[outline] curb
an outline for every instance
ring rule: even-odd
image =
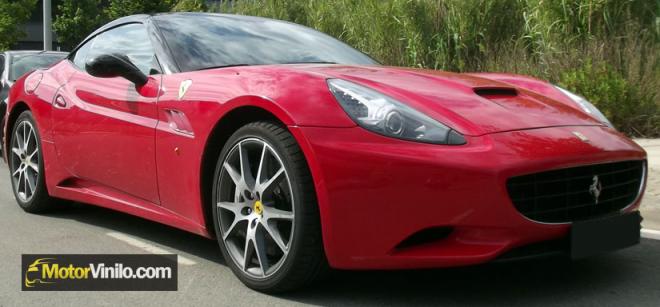
[[[658,240],[660,240],[660,231],[651,229],[643,229],[642,228],[641,233],[642,238]]]

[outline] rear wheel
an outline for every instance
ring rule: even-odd
[[[271,122],[255,122],[240,128],[228,141],[222,151],[216,167],[213,195],[214,211],[214,224],[220,247],[229,266],[244,284],[253,289],[266,292],[281,292],[299,287],[313,280],[326,265],[322,246],[319,215],[312,180],[305,160],[293,136],[283,128]]]
[[[53,206],[54,200],[49,197],[45,184],[43,159],[41,152],[41,139],[31,112],[25,111],[20,114],[13,127],[11,137],[10,145],[7,154],[11,177],[12,188],[15,198],[22,209],[27,212],[36,213],[45,211],[49,209]]]

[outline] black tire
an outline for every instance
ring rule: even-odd
[[[48,193],[45,182],[44,164],[42,154],[41,138],[35,121],[30,111],[24,111],[17,119],[12,128],[7,150],[7,154],[10,172],[10,179],[14,196],[19,206],[25,211],[31,213],[41,213],[51,210],[55,205],[55,199],[51,198]],[[35,148],[39,151],[35,155],[38,157],[32,161],[38,161],[38,173],[25,169],[32,172],[35,184],[34,189],[30,196],[20,195],[18,179],[13,174],[21,162],[20,157],[11,150],[16,146],[18,141],[17,136],[18,127],[22,128],[25,123],[34,129],[34,139],[30,138],[27,145],[31,148]],[[22,184],[26,184],[24,180]]]
[[[288,130],[272,122],[255,122],[246,125],[236,131],[229,139],[219,155],[214,177],[213,190],[213,215],[215,231],[220,248],[227,264],[238,278],[249,288],[266,293],[279,293],[296,289],[309,284],[317,278],[328,269],[322,242],[319,211],[312,178],[306,161],[297,143]],[[270,277],[254,278],[245,272],[234,262],[222,237],[218,210],[216,206],[219,196],[219,182],[224,162],[233,147],[243,140],[255,138],[265,142],[280,155],[284,168],[289,175],[289,181],[293,195],[295,212],[294,229],[287,256],[277,270]]]
[[[5,117],[6,113],[6,103],[1,101],[0,102],[0,153],[4,153],[4,145],[2,142],[4,135],[4,126],[6,119]],[[4,99],[5,98],[0,98],[0,99]]]

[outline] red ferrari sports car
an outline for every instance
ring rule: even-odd
[[[577,258],[638,244],[641,220],[638,209],[646,181],[646,154],[639,146],[614,129],[604,116],[585,99],[541,80],[510,74],[466,74],[382,66],[366,55],[326,35],[295,24],[256,17],[193,13],[129,16],[107,24],[90,35],[67,58],[49,68],[35,71],[17,81],[10,94],[5,137],[7,159],[17,202],[27,213],[56,208],[55,199],[66,199],[114,209],[216,239],[229,267],[249,288],[270,292],[289,290],[308,283],[326,269],[399,269],[459,266],[558,252]]]

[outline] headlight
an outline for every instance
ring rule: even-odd
[[[465,138],[459,133],[412,108],[394,99],[369,88],[347,81],[339,79],[328,79],[328,85],[330,90],[346,112],[357,124],[366,129],[382,135],[401,139],[428,143],[458,145],[465,144]]]
[[[610,127],[614,127],[611,123],[594,105],[589,102],[584,98],[558,86],[554,87],[571,99],[573,102],[585,112],[593,117],[598,120]]]

